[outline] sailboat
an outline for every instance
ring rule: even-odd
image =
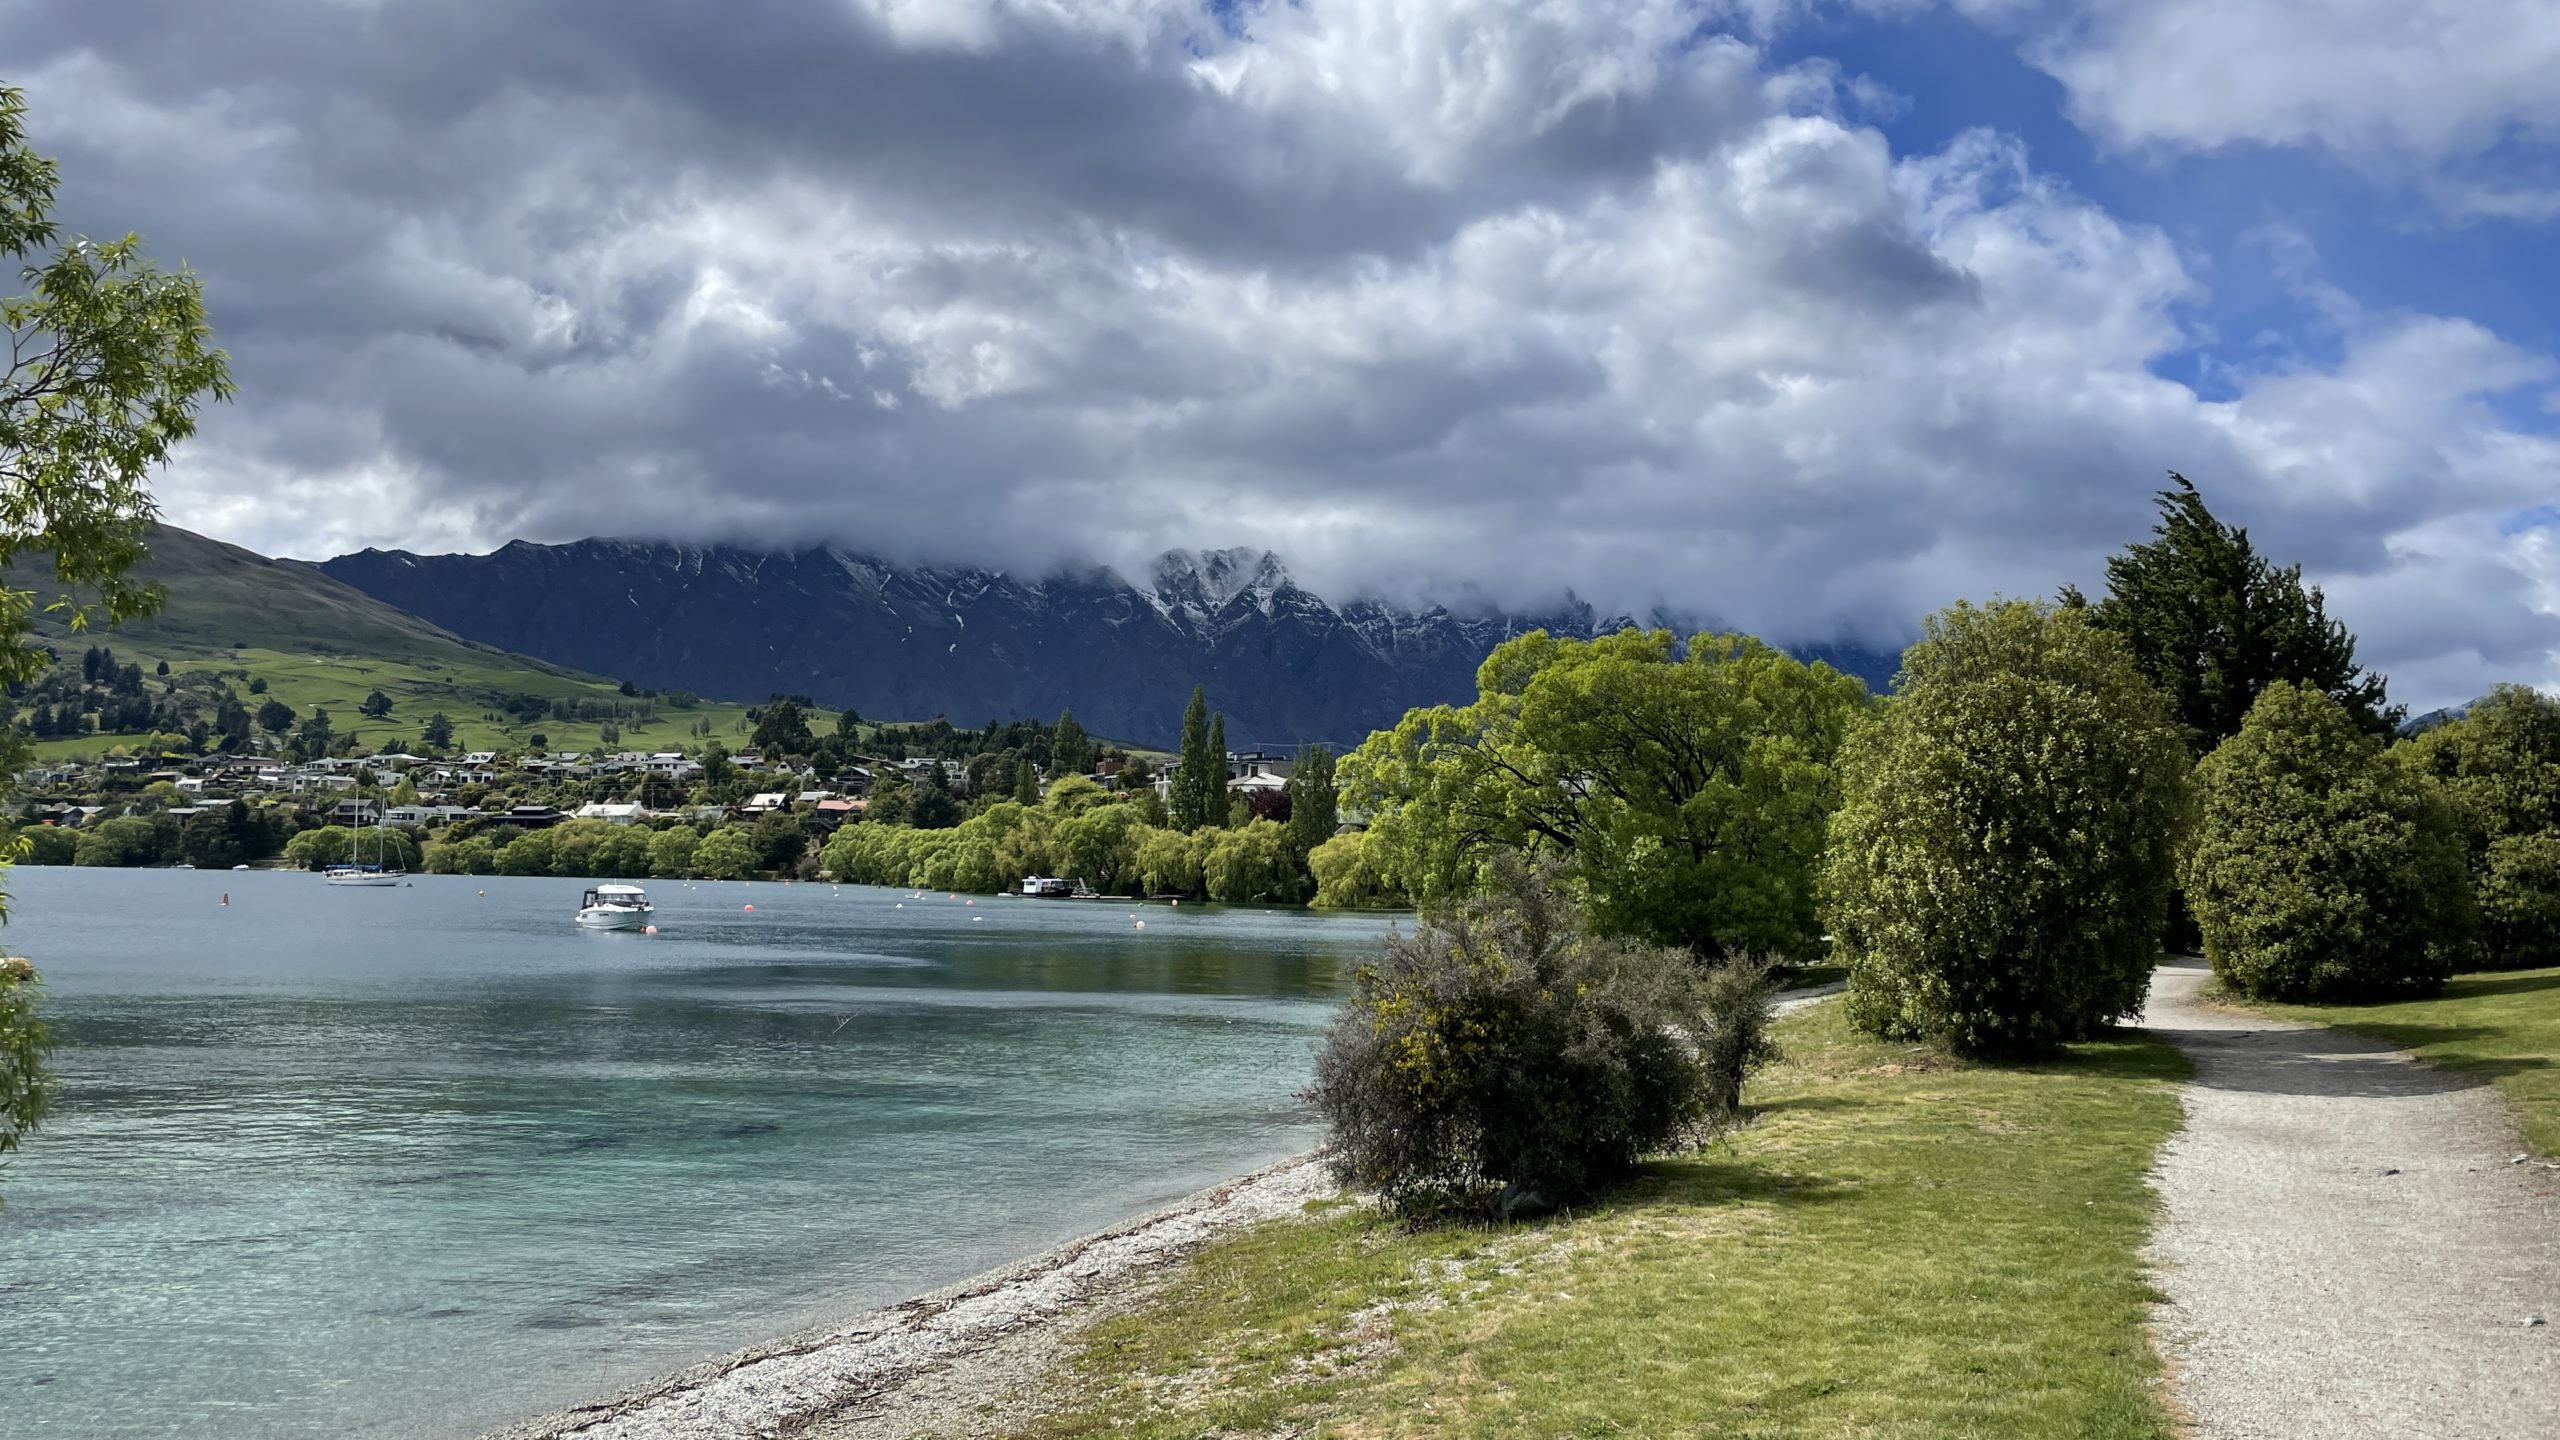
[[[388,888],[402,884],[406,877],[404,868],[387,866],[387,811],[377,808],[377,859],[368,865],[360,860],[360,830],[351,831],[349,856],[346,862],[329,866],[324,871],[324,882],[331,886]]]

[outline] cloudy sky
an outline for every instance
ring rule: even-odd
[[[2279,556],[2302,559],[2408,701],[2461,700],[2494,678],[2560,678],[2560,10],[2545,0],[1298,0],[547,0],[0,0],[1,80],[28,91],[36,142],[65,162],[64,220],[195,265],[242,387],[161,486],[171,519],[269,552],[318,557],[370,544],[442,551],[601,534],[808,543],[1034,568],[1071,556],[1125,563],[1166,546],[1269,545],[1317,589],[1672,604],[1789,639],[1904,639],[1919,612],[1960,595],[2045,594],[2142,530],[2162,472],[2181,468]]]

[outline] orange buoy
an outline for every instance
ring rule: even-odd
[[[742,912],[747,913],[752,913],[755,909],[754,904],[747,904],[742,907]]]

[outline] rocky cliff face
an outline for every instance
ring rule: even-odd
[[[1100,568],[1030,580],[979,569],[895,566],[833,547],[786,552],[596,540],[557,546],[515,542],[485,557],[366,550],[322,563],[329,576],[473,640],[648,686],[744,700],[791,692],[886,719],[948,717],[957,725],[1055,713],[1070,706],[1089,731],[1139,742],[1170,743],[1195,682],[1227,716],[1231,744],[1282,747],[1306,741],[1354,743],[1414,705],[1470,700],[1477,664],[1501,640],[1534,628],[1583,637],[1633,622],[1579,605],[1538,616],[1404,611],[1361,600],[1337,608],[1293,583],[1277,557],[1257,551],[1168,552],[1140,585]],[[1822,657],[1880,682],[1892,661],[1843,650]]]

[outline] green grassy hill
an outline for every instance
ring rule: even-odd
[[[521,695],[635,705],[614,681],[470,642],[349,587],[303,562],[272,559],[171,526],[155,529],[151,557],[137,574],[167,590],[161,615],[109,631],[74,634],[54,616],[38,616],[39,634],[73,663],[89,645],[102,644],[149,672],[165,660],[175,675],[212,671],[245,695],[253,677],[300,715],[324,706],[339,732],[364,740],[413,740],[432,712],[443,711],[455,725],[457,742],[472,749],[522,747],[540,733],[553,749],[589,750],[601,745],[601,720],[522,719],[506,710],[508,698]],[[675,709],[661,700],[654,720],[622,720],[620,748],[661,749],[714,737],[736,748],[751,728],[743,704],[706,702]],[[139,738],[99,735],[38,741],[42,758],[103,754]],[[365,719],[356,708],[377,687],[393,702],[386,719]]]

